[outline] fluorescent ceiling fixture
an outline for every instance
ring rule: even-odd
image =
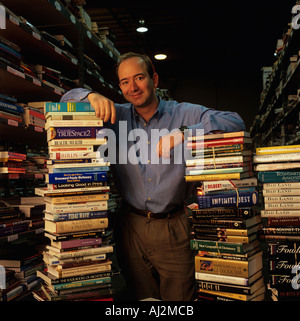
[[[157,54],[153,57],[155,57],[155,59],[159,60],[163,60],[167,58],[167,55],[163,54]]]
[[[149,31],[147,30],[149,29],[145,26],[145,22],[142,18],[140,21],[139,19],[139,25],[136,30],[137,31],[141,33]]]

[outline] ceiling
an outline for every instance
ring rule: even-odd
[[[115,36],[115,45],[121,54],[129,51],[142,52],[153,58],[154,54],[158,52],[166,53],[168,57],[165,61],[153,61],[160,78],[160,87],[169,89],[176,100],[187,100],[200,103],[214,107],[224,106],[237,111],[241,107],[242,103],[248,100],[258,108],[261,88],[261,67],[274,64],[275,59],[273,55],[275,50],[277,39],[281,37],[291,18],[291,10],[296,0],[257,0],[247,1],[243,0],[211,1],[179,1],[175,0],[166,2],[160,1],[132,1],[125,7],[116,1],[86,0],[85,9],[99,27],[108,27]],[[149,31],[142,34],[135,31],[139,19],[144,19]],[[209,82],[214,89],[209,88],[202,94],[196,92],[199,86],[208,86]],[[242,94],[237,94],[234,103],[232,97],[241,86],[249,89]],[[227,97],[221,95],[224,85],[227,89]],[[208,95],[213,92],[213,99]]]

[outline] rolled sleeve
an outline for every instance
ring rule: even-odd
[[[67,92],[61,97],[60,102],[72,101],[83,102],[89,102],[87,98],[88,94],[90,94],[92,91],[82,88],[74,88]]]

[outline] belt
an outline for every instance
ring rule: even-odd
[[[180,206],[177,206],[173,209],[167,212],[161,213],[154,213],[150,211],[146,210],[139,210],[132,206],[130,206],[130,212],[141,216],[146,217],[149,219],[161,219],[169,217],[174,213],[175,213],[181,209],[182,207],[183,209],[183,205],[178,205]]]

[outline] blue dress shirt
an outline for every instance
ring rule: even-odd
[[[195,104],[160,100],[157,110],[148,122],[138,115],[131,104],[115,104],[116,110],[116,123],[111,125],[110,120],[104,125],[115,132],[117,145],[116,152],[116,164],[111,166],[120,195],[130,204],[138,209],[151,211],[155,213],[166,212],[183,203],[190,193],[193,184],[185,182],[185,165],[182,144],[175,147],[172,151],[170,160],[161,160],[153,162],[156,144],[151,144],[152,129],[162,130],[166,129],[170,132],[175,129],[185,126],[192,130],[203,129],[205,135],[217,130],[227,132],[241,131],[245,130],[244,122],[238,114],[234,112],[216,110]],[[60,101],[88,101],[86,97],[91,92],[80,87],[67,92]],[[182,162],[175,160],[174,154],[182,156]],[[125,125],[127,136],[131,132],[128,141],[123,129]],[[120,134],[120,121],[124,121],[122,129]],[[136,131],[136,135],[131,135],[134,129],[144,129]],[[145,136],[147,140],[147,144],[138,144],[142,141],[145,142]],[[176,148],[182,149],[176,154]],[[126,158],[130,156],[130,162]]]

